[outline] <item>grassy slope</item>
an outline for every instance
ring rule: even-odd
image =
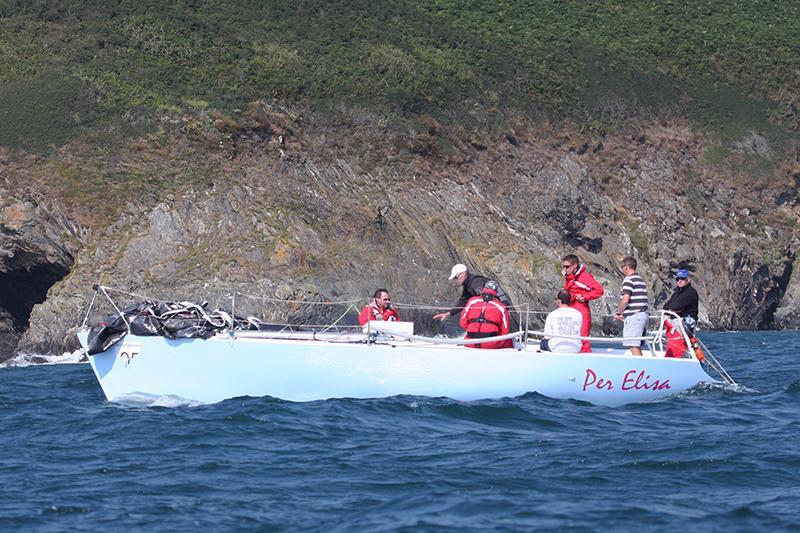
[[[769,119],[783,129],[796,127],[800,72],[800,6],[792,2],[691,2],[477,1],[439,0],[434,2],[381,0],[270,2],[190,2],[124,1],[117,4],[91,0],[18,2],[0,0],[0,145],[30,149],[61,144],[88,127],[135,121],[155,110],[194,111],[211,107],[231,111],[257,99],[271,99],[319,109],[365,108],[393,124],[429,114],[445,121],[487,126],[486,109],[500,109],[508,114],[563,116],[595,131],[612,128],[623,119],[638,115],[682,114],[726,139],[740,138],[746,132],[771,130]]]
[[[746,193],[760,187],[791,191],[797,171],[787,171],[789,150],[775,149],[781,136],[797,130],[800,15],[795,3],[717,3],[538,1],[522,2],[412,1],[182,2],[73,0],[69,2],[0,0],[0,177],[13,185],[33,183],[41,195],[54,197],[77,224],[91,229],[89,247],[109,256],[83,255],[82,279],[109,274],[129,248],[116,237],[141,238],[141,213],[161,201],[183,201],[182,190],[225,190],[227,180],[240,193],[255,182],[260,205],[248,198],[241,204],[267,229],[249,232],[252,257],[209,237],[181,251],[178,276],[190,281],[214,272],[223,280],[260,279],[280,249],[300,275],[309,263],[296,236],[288,229],[320,201],[297,194],[301,187],[274,192],[287,168],[310,153],[321,166],[338,158],[362,169],[326,186],[338,190],[353,187],[355,193],[335,196],[328,210],[306,223],[326,239],[326,228],[373,227],[374,208],[385,200],[381,187],[366,183],[372,160],[435,183],[436,179],[472,179],[471,161],[491,176],[499,149],[508,148],[506,131],[529,142],[527,153],[560,158],[569,150],[581,155],[603,189],[619,188],[629,159],[646,158],[652,146],[675,155],[676,175],[686,171],[689,181],[732,182],[721,188],[737,198],[729,212],[712,212],[714,218],[733,216],[742,233],[754,238],[768,231],[780,235],[769,242],[777,263],[797,230],[796,218]],[[335,271],[348,271],[347,261],[367,255],[366,247],[386,244],[378,238],[337,240],[312,261],[342,261]],[[437,259],[448,255],[436,209],[419,212],[427,218],[420,241],[444,243]],[[733,152],[733,144],[755,131],[769,136],[769,154]],[[631,217],[627,234],[647,257],[647,237],[640,218]],[[703,213],[709,202],[697,191],[715,191],[712,186],[689,189],[692,212]],[[462,143],[451,153],[426,149],[436,142]],[[467,256],[482,247],[456,238],[452,241]],[[46,152],[46,157],[16,155],[14,149]],[[339,118],[332,126],[317,119],[331,111]],[[687,170],[685,161],[705,151],[707,156]],[[279,132],[295,129],[283,146],[276,143]],[[246,138],[263,134],[268,142],[247,144]],[[680,124],[660,137],[652,131]],[[486,133],[502,126],[501,136]],[[234,137],[245,139],[238,151]],[[108,252],[105,239],[116,243]]]

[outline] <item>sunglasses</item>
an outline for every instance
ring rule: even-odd
[[[675,277],[676,281],[684,281],[688,279],[685,277]]]
[[[572,264],[562,264],[562,267],[565,268],[569,268],[573,266]]]

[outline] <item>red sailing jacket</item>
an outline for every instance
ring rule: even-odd
[[[508,310],[499,300],[495,299],[485,303],[481,296],[475,296],[469,300],[460,315],[460,324],[467,332],[465,337],[471,339],[497,336],[509,333],[510,329],[510,323]],[[474,348],[492,349],[512,347],[513,343],[511,339],[499,341],[493,341],[485,343],[465,345]]]
[[[604,289],[591,274],[586,271],[585,267],[581,264],[575,274],[566,275],[563,289],[571,292],[571,306],[577,309],[583,313],[589,313],[588,301],[596,299],[600,297],[604,294]],[[577,301],[575,297],[582,294],[586,301],[584,302]]]
[[[370,320],[400,321],[400,318],[397,312],[394,308],[380,310],[374,302],[371,302],[363,308],[359,315],[359,324],[363,326]]]

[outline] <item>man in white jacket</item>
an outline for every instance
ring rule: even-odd
[[[558,292],[555,301],[558,307],[547,315],[544,327],[545,338],[540,343],[540,350],[563,353],[580,353],[582,343],[580,339],[565,338],[554,336],[561,335],[579,337],[580,335],[583,318],[580,312],[574,308],[570,307],[571,295],[569,291],[563,290]]]

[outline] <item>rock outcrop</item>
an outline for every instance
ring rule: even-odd
[[[17,350],[20,338],[29,330],[31,313],[34,307],[46,301],[49,289],[69,273],[74,261],[73,255],[78,246],[74,229],[57,209],[46,207],[33,198],[24,196],[18,197],[0,188],[0,271],[0,357],[12,354]],[[48,346],[49,351],[63,351],[63,343],[56,346]]]
[[[340,318],[347,305],[323,313],[314,301],[365,299],[378,285],[390,288],[397,302],[444,306],[454,303],[458,291],[446,282],[451,264],[464,261],[474,270],[499,279],[516,303],[528,303],[534,323],[542,319],[562,281],[558,259],[566,253],[576,253],[604,286],[607,294],[593,305],[597,327],[615,328],[607,316],[618,300],[621,258],[636,255],[657,307],[665,301],[673,287],[672,273],[679,266],[691,268],[701,298],[700,317],[704,326],[725,329],[791,327],[800,323],[798,281],[793,275],[797,248],[797,184],[786,170],[768,186],[735,182],[735,177],[717,175],[702,159],[702,139],[681,127],[656,125],[632,137],[605,138],[602,143],[555,134],[501,136],[492,146],[471,147],[457,160],[412,153],[367,172],[358,170],[359,155],[333,157],[321,137],[275,141],[269,136],[239,139],[234,146],[203,144],[196,153],[169,154],[171,166],[155,160],[149,170],[162,185],[158,191],[123,201],[109,222],[95,223],[73,208],[74,223],[34,202],[4,195],[0,241],[0,339],[2,351],[57,352],[76,346],[69,330],[79,323],[95,281],[130,292],[168,299],[195,299],[230,306],[230,293],[238,291],[237,310],[305,322],[355,321],[355,315]],[[435,330],[430,311],[401,311],[423,330]],[[201,165],[208,178],[202,183],[190,181],[194,164]],[[113,165],[128,158],[140,166],[138,153],[118,154]],[[78,223],[87,228],[80,242],[71,228]]]

